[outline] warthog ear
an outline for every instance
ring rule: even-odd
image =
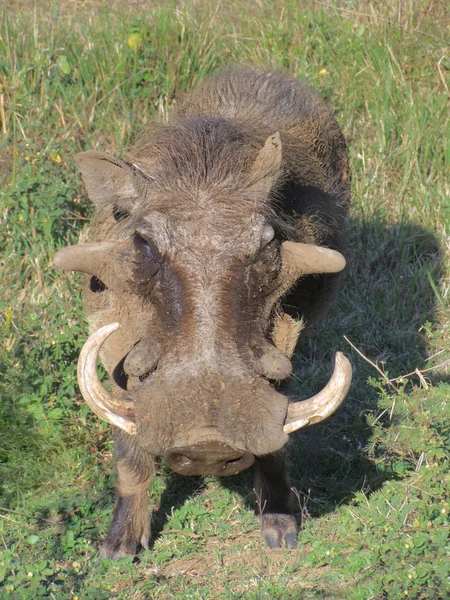
[[[249,187],[267,188],[268,193],[272,185],[274,177],[280,169],[282,157],[282,145],[279,132],[277,132],[268,137],[263,148],[259,152],[250,170],[248,182]]]
[[[90,198],[95,204],[110,203],[125,208],[131,208],[138,195],[140,180],[152,181],[152,177],[144,173],[137,165],[128,163],[114,156],[95,151],[88,151],[75,155],[75,161],[80,169]]]

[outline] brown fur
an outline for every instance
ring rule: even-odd
[[[292,493],[287,471],[285,450],[258,458],[255,463],[255,493],[257,501],[257,509],[261,517],[261,528],[266,544],[271,548],[280,548],[283,542],[287,548],[294,548],[296,544],[296,534],[297,530],[295,517],[291,514],[292,508]]]
[[[118,496],[114,513],[113,521],[102,549],[101,554],[102,558],[119,558],[135,554],[139,543],[147,549],[150,535],[150,517],[147,502],[148,487],[154,464],[146,458],[145,463],[138,460],[131,461],[127,459],[119,460],[117,465],[118,477]]]
[[[286,295],[279,246],[285,240],[322,245],[345,252],[345,224],[350,198],[349,175],[345,141],[328,107],[306,85],[279,73],[236,70],[213,75],[183,100],[166,125],[153,125],[130,150],[126,161],[98,153],[81,154],[77,159],[91,198],[97,205],[89,240],[121,242],[107,264],[86,279],[85,302],[92,330],[117,320],[122,325],[105,343],[101,358],[113,381],[112,393],[135,402],[137,438],[120,435],[119,499],[103,554],[112,557],[134,552],[137,543],[147,535],[143,491],[149,476],[151,456],[179,448],[213,443],[244,449],[256,456],[257,492],[260,496],[263,528],[269,546],[295,545],[295,525],[286,499],[290,495],[283,454],[278,454],[288,439],[282,430],[288,401],[263,378],[285,378],[290,372],[289,358],[303,322],[309,327],[325,312],[340,275],[305,276]],[[116,286],[104,284],[120,277]]]

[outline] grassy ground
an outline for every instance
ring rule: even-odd
[[[0,17],[0,193],[2,270],[0,377],[0,598],[241,598],[344,599],[450,598],[449,458],[450,447],[449,322],[450,253],[449,18],[444,2],[435,1],[257,2],[242,8],[240,2],[128,2],[57,2],[6,2]],[[340,348],[352,356],[355,380],[342,410],[326,423],[296,435],[292,445],[292,481],[298,493],[298,511],[302,521],[299,547],[294,551],[271,552],[262,545],[251,506],[251,479],[246,475],[225,481],[177,478],[161,466],[149,492],[154,510],[152,548],[134,560],[100,561],[97,550],[111,518],[114,490],[109,429],[89,413],[76,386],[75,363],[86,334],[77,281],[48,267],[57,248],[77,240],[88,218],[89,207],[72,159],[74,152],[90,148],[118,153],[153,117],[165,118],[176,98],[215,68],[230,62],[279,66],[309,80],[332,105],[350,143],[354,201],[351,222],[352,259],[346,285],[328,319],[304,343],[295,363],[299,397],[318,390],[326,381],[334,352]]]

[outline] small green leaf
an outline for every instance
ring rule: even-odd
[[[61,55],[60,57],[59,55],[58,62],[57,62],[59,70],[65,75],[69,75],[71,71],[71,68],[67,58],[65,55]]]
[[[66,547],[68,548],[72,548],[74,544],[74,532],[70,530],[69,529],[66,533],[65,539]]]
[[[36,544],[39,540],[39,537],[37,535],[33,534],[34,535],[30,535],[27,539],[28,543],[32,544],[32,545]]]

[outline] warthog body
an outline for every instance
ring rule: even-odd
[[[282,74],[235,70],[211,76],[176,108],[168,124],[154,126],[131,148],[125,161],[96,151],[80,154],[77,158],[90,198],[97,206],[87,243],[59,251],[54,265],[87,273],[84,295],[92,334],[85,346],[79,361],[79,383],[84,396],[95,412],[113,424],[118,464],[118,498],[113,521],[101,553],[106,558],[134,554],[139,543],[147,547],[150,531],[146,497],[155,455],[162,455],[173,470],[186,475],[232,475],[254,464],[256,472],[256,491],[265,539],[270,547],[295,546],[296,526],[290,508],[290,490],[283,451],[289,432],[327,417],[343,399],[350,383],[350,367],[344,356],[338,356],[335,374],[323,394],[307,401],[290,405],[278,384],[292,373],[290,359],[302,327],[312,325],[327,308],[345,263],[345,227],[351,193],[345,141],[328,107],[305,85]],[[102,360],[111,380],[111,393],[106,392],[99,382],[95,366],[100,347]]]

